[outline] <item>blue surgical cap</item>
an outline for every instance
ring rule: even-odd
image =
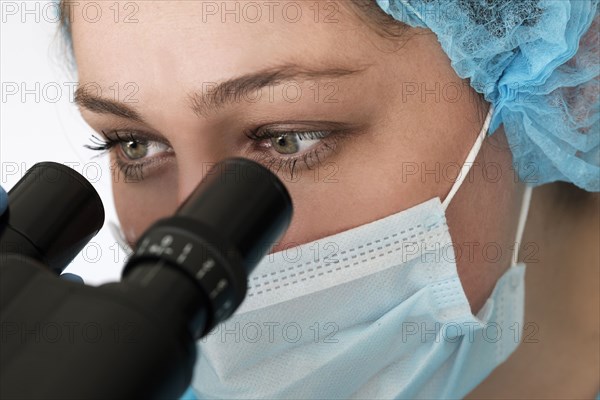
[[[381,8],[396,19],[413,27],[427,28],[433,31],[459,77],[469,79],[472,87],[494,106],[489,135],[493,134],[502,122],[513,156],[513,163],[521,180],[532,186],[555,181],[567,181],[589,191],[600,191],[600,70],[598,0],[375,0]]]

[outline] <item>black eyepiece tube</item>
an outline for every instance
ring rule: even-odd
[[[102,227],[105,216],[101,200],[94,188],[85,178],[71,168],[55,162],[42,162],[34,165],[8,193],[8,209],[2,217],[0,239],[0,254],[17,253],[31,257],[45,264],[55,273],[60,274]]]
[[[153,293],[167,293],[175,284],[156,265],[170,266],[184,274],[195,283],[197,290],[186,297],[161,298],[155,307],[164,309],[166,313],[175,314],[178,309],[194,310],[185,318],[190,322],[189,329],[197,339],[209,332],[215,325],[229,317],[245,298],[247,287],[247,276],[288,227],[292,217],[292,202],[286,188],[272,172],[258,163],[242,158],[230,158],[212,167],[203,180],[178,209],[175,216],[159,220],[139,238],[134,252],[123,271],[123,282],[150,288]],[[203,302],[196,299],[197,293],[204,295]]]
[[[232,158],[218,164],[209,170],[204,180],[179,208],[177,215],[191,218],[216,230],[230,241],[231,245],[238,250],[244,264],[253,268],[273,243],[288,227],[292,214],[292,204],[290,196],[280,180],[262,165],[243,158]],[[213,190],[205,190],[209,186]],[[256,251],[257,248],[264,251]]]

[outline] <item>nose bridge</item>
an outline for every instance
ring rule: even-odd
[[[179,167],[178,178],[179,181],[177,197],[177,202],[178,206],[184,202],[195,189],[198,185],[207,175],[213,166],[228,157],[223,154],[218,154],[214,151],[209,154],[205,154],[201,159],[197,159],[193,161],[189,161]]]
[[[231,137],[224,134],[220,126],[209,121],[198,121],[195,116],[188,119],[181,118],[170,125],[177,126],[177,130],[170,135],[172,138],[171,142],[177,156],[177,204],[179,205],[185,201],[214,165],[226,158],[236,155]]]
[[[197,161],[181,167],[179,169],[178,179],[179,181],[177,197],[177,203],[179,207],[189,196],[206,175],[211,166],[215,164],[216,160],[214,161],[203,161],[199,162]]]

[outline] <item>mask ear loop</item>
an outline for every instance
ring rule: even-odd
[[[532,187],[528,185],[525,186],[521,207],[515,239],[513,255],[512,262],[512,266],[516,265],[518,261],[519,246],[520,246],[525,225],[527,220],[532,192]]]
[[[471,168],[482,146],[482,144],[486,136],[490,124],[494,109],[494,105],[491,105],[482,128],[464,163],[457,179],[442,204],[444,211],[446,210],[450,202],[463,183]]]
[[[400,3],[403,4],[404,7],[415,15],[422,23],[426,25],[424,20],[421,14],[417,9],[417,8],[412,6],[407,0],[399,0]]]

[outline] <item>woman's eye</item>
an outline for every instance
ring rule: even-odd
[[[349,132],[338,124],[334,124],[333,129],[322,130],[302,131],[294,127],[287,129],[281,126],[274,128],[263,127],[244,132],[246,136],[254,142],[249,157],[263,164],[277,172],[287,170],[293,179],[296,170],[303,165],[306,169],[311,169],[320,164],[330,153],[334,152],[339,138],[347,136]]]
[[[115,162],[120,171],[128,178],[137,182],[143,180],[146,167],[162,157],[156,157],[154,156],[169,155],[175,154],[172,147],[165,143],[155,140],[139,137],[135,134],[131,132],[121,132],[115,131],[107,133],[102,131],[103,137],[99,138],[93,135],[90,139],[93,144],[83,146],[91,150],[104,152],[115,151]]]
[[[289,135],[285,134],[275,138],[271,138],[271,144],[274,150],[279,153],[284,154],[295,154],[301,152],[307,148],[311,147],[319,141],[317,140],[313,140],[306,142],[302,143],[298,136],[294,135]]]
[[[317,132],[292,132],[273,135],[269,140],[268,147],[272,148],[276,153],[287,155],[292,155],[304,152],[317,144],[324,138],[329,135],[330,132],[315,131]]]
[[[154,141],[145,141],[135,139],[124,142],[121,142],[119,146],[120,150],[127,159],[132,160],[138,160],[151,157],[157,154],[169,151],[169,147],[165,144]]]

